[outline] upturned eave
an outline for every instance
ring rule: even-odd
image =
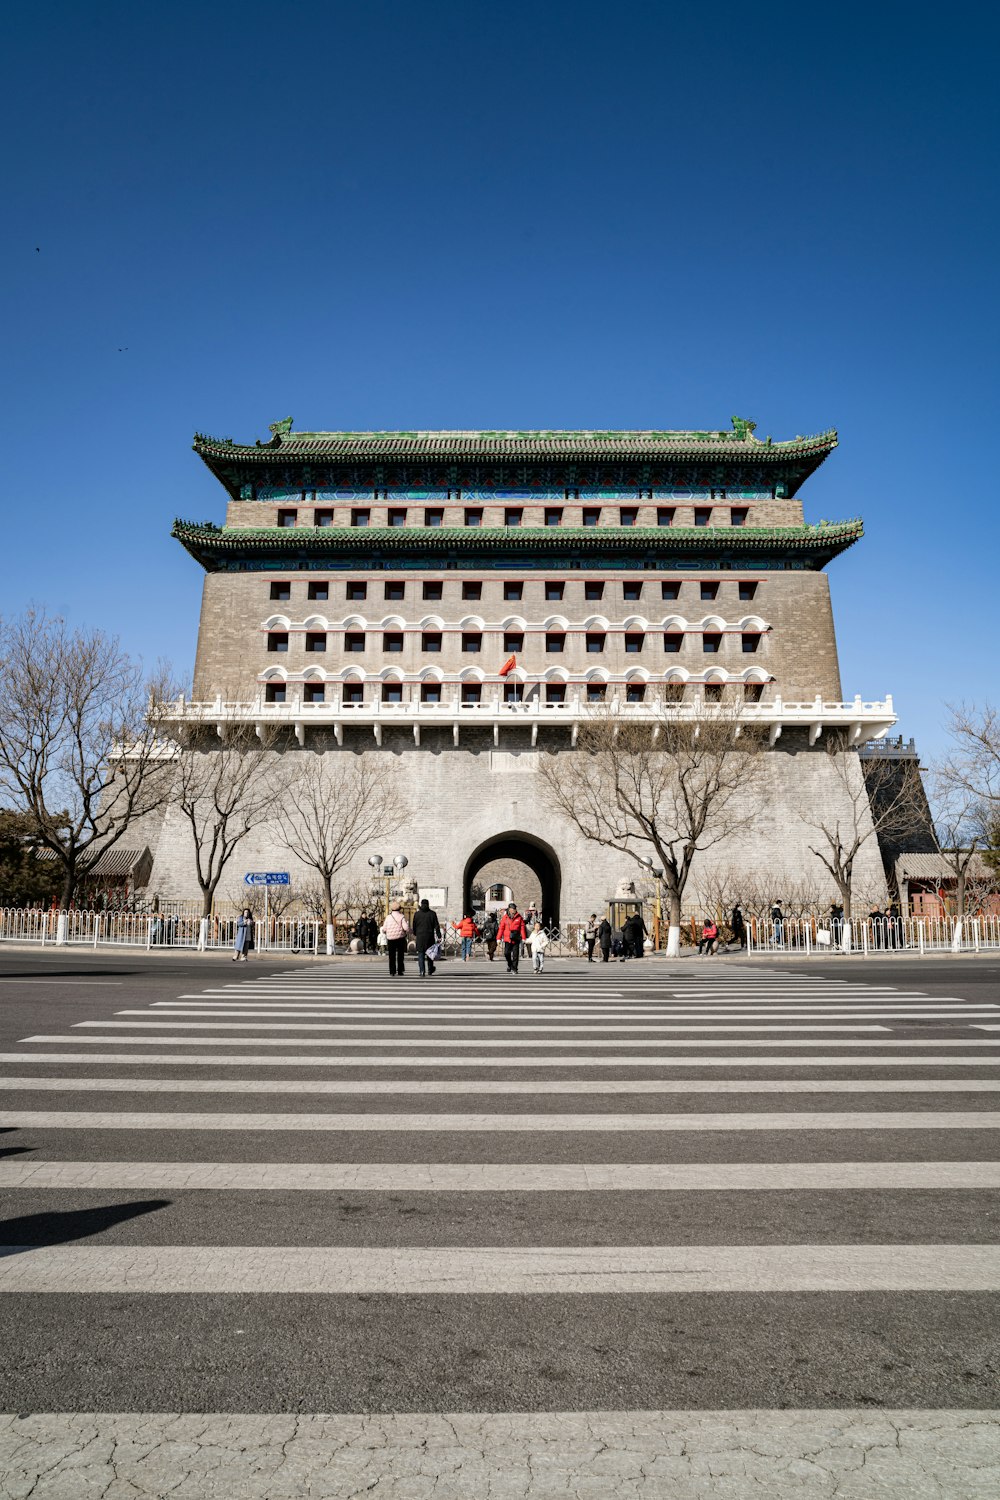
[[[522,554],[580,556],[596,554],[639,554],[664,558],[674,554],[731,555],[736,558],[769,552],[779,555],[808,553],[821,566],[857,541],[864,533],[860,518],[836,523],[787,527],[555,528],[338,528],[220,528],[208,523],[175,522],[171,533],[207,569],[223,559],[243,555],[352,557],[377,554],[384,560],[394,555],[407,557],[442,553],[469,558]]]

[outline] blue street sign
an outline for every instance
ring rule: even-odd
[[[290,886],[290,874],[286,872],[249,872],[244,875],[244,884],[251,886],[257,885],[268,886]]]

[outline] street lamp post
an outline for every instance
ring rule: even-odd
[[[369,864],[377,874],[381,873],[384,883],[384,918],[388,917],[390,906],[390,884],[394,874],[400,873],[408,864],[408,858],[404,855],[396,855],[391,862],[387,860],[383,865],[383,858],[379,853],[367,859]]]

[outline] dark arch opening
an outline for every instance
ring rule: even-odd
[[[479,871],[495,860],[510,859],[519,861],[528,867],[538,879],[542,894],[541,907],[543,919],[547,925],[558,923],[561,889],[561,876],[558,858],[550,846],[533,836],[522,832],[511,831],[485,841],[474,850],[467,860],[463,882],[463,911],[471,911],[471,888]]]

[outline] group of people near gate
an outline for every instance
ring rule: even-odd
[[[613,958],[623,962],[630,958],[639,958],[644,955],[647,930],[641,916],[637,913],[628,916],[619,928],[614,928],[607,916],[598,922],[596,913],[592,913],[584,928],[583,935],[587,951],[587,962],[597,962],[594,957],[595,949],[600,948],[601,962],[610,962]]]
[[[542,973],[549,937],[536,907],[530,906],[523,915],[512,901],[499,917],[491,913],[479,924],[470,913],[450,924],[461,941],[461,961],[471,962],[474,944],[478,939],[484,943],[489,960],[495,959],[498,948],[502,949],[508,972],[518,972],[520,958],[525,951],[530,954],[534,974]],[[444,940],[441,922],[427,899],[422,899],[411,923],[407,919],[400,901],[394,904],[381,928],[387,950],[390,976],[404,975],[408,941],[412,936],[420,977],[432,977]]]

